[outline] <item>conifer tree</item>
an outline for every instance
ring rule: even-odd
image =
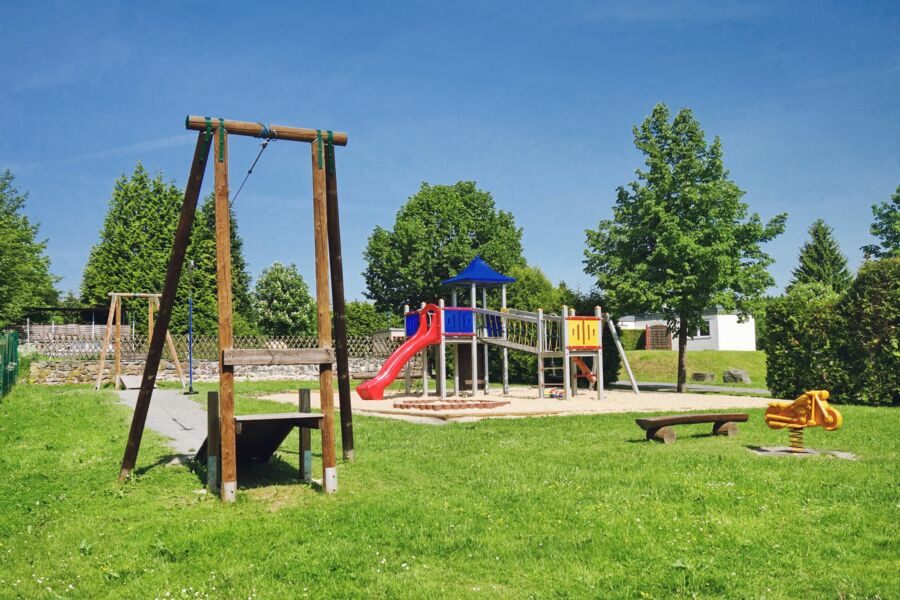
[[[109,302],[108,292],[161,292],[184,192],[172,183],[164,181],[162,174],[150,175],[139,162],[130,178],[123,175],[115,184],[98,243],[92,249],[82,277],[81,296],[85,303],[103,305]],[[185,265],[179,285],[170,328],[173,332],[186,330],[189,286],[193,286],[194,312],[194,328],[197,333],[217,334],[216,280],[215,275],[215,209],[212,196],[208,196],[198,208],[186,257],[194,262],[194,268]],[[233,290],[236,334],[252,329],[253,307],[250,295],[250,279],[242,252],[242,241],[237,231],[237,223],[232,213],[231,224]],[[136,309],[132,314],[139,326],[146,327],[146,305],[141,309]]]
[[[852,276],[848,268],[847,261],[833,235],[833,230],[821,219],[817,219],[809,229],[810,239],[801,247],[798,266],[792,271],[792,279],[787,290],[800,283],[820,283],[828,286],[838,293],[844,292],[849,286],[852,280]]]

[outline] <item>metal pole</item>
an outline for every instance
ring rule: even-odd
[[[544,317],[542,307],[537,310],[537,351],[538,373],[538,381],[539,397],[543,399],[545,394],[544,369],[544,360],[543,353],[545,348]]]
[[[504,395],[509,395],[508,361],[508,348],[504,347],[502,349],[502,389]],[[501,312],[506,312],[507,307],[506,284],[502,284],[501,289]],[[508,339],[507,330],[507,319],[505,315],[501,319],[501,328],[502,332],[501,336],[504,341]]]
[[[484,384],[484,391],[485,395],[489,395],[489,345],[487,341],[489,337],[489,329],[488,322],[489,316],[485,315],[484,319],[485,323],[485,329],[483,334],[485,338],[484,346],[484,371],[485,375]],[[486,292],[487,286],[482,286],[482,308],[486,310],[488,309]]]
[[[597,394],[597,400],[603,400],[604,383],[603,378],[603,330],[602,311],[600,306],[595,306],[595,316],[599,319],[598,324],[598,348],[596,358],[595,372],[597,379],[595,386]]]
[[[563,359],[563,374],[564,398],[569,401],[572,397],[570,374],[571,370],[571,364],[568,346],[568,336],[567,323],[568,307],[563,304],[561,313],[559,318],[561,331],[560,335],[562,343]]]
[[[438,367],[438,379],[437,384],[441,400],[446,399],[446,338],[444,334],[445,316],[444,312],[445,304],[443,298],[439,300],[440,314],[439,314],[441,333],[441,337],[439,346]]]
[[[475,311],[477,307],[477,295],[476,284],[472,283],[470,287],[472,314],[473,335],[471,345],[471,373],[472,381],[471,385],[472,397],[476,396],[477,388],[477,372],[478,368],[477,351],[477,321]]]

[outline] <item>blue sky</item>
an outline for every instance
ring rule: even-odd
[[[780,288],[786,284],[810,222],[825,217],[855,269],[863,257],[858,247],[870,242],[871,204],[887,200],[900,182],[900,2],[715,2],[298,2],[287,3],[114,2],[4,3],[0,10],[0,124],[0,167],[13,169],[19,188],[30,193],[27,215],[39,223],[62,289],[77,289],[90,246],[95,243],[115,178],[132,171],[137,161],[183,186],[188,170],[195,134],[184,131],[184,116],[194,114],[347,131],[351,144],[337,153],[348,298],[363,298],[362,251],[375,224],[390,227],[397,209],[425,181],[438,184],[473,179],[524,227],[525,257],[557,281],[588,289],[592,281],[582,272],[583,230],[610,216],[616,187],[631,181],[642,160],[632,144],[631,129],[659,102],[692,108],[709,137],[722,136],[726,163],[752,209],[765,218],[788,211],[788,232],[766,247],[777,261],[772,270]],[[277,260],[296,263],[308,280],[312,278],[311,192],[308,146],[281,142],[270,146],[235,206],[252,274]],[[257,141],[242,137],[231,144],[233,190],[257,152]]]

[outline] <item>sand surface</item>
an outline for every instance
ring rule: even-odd
[[[583,390],[573,399],[537,398],[537,388],[511,388],[510,395],[502,396],[499,389],[487,395],[479,394],[473,399],[482,400],[509,401],[507,405],[480,409],[431,410],[394,408],[394,401],[420,399],[422,395],[410,395],[403,392],[389,391],[384,400],[370,401],[363,400],[353,391],[351,404],[354,413],[425,422],[480,419],[485,418],[640,412],[672,412],[698,410],[710,410],[766,408],[769,398],[712,394],[661,392],[642,392],[637,396],[632,391],[613,390],[605,392],[603,400],[596,400],[596,393]],[[280,393],[263,396],[262,398],[296,405],[297,393]],[[320,407],[318,391],[312,391],[312,404],[316,409]],[[336,391],[335,405],[339,404]],[[432,394],[429,399],[439,400]]]

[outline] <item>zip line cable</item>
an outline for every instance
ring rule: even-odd
[[[261,144],[259,152],[247,172],[242,182],[232,198],[230,204],[232,208],[247,181],[251,175],[261,156],[271,141],[273,141],[268,139]]]

